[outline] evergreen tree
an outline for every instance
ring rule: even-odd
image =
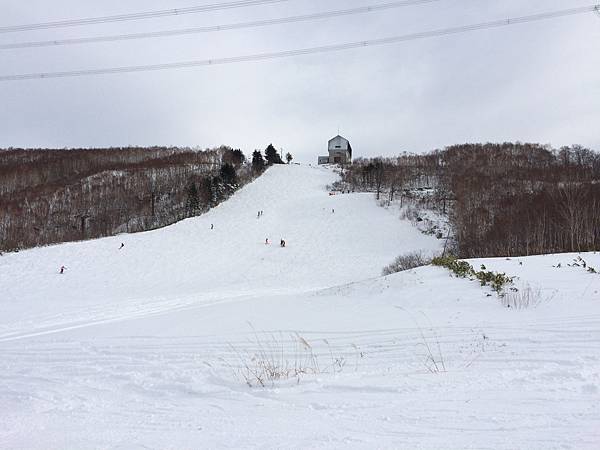
[[[291,153],[289,152],[287,152],[286,156],[286,160],[289,165],[290,163],[293,159],[293,157]]]
[[[265,167],[265,162],[263,157],[260,151],[256,149],[253,153],[252,164],[252,169],[255,174],[259,174],[263,172]]]
[[[240,149],[235,149],[227,148],[223,154],[223,162],[232,164],[233,166],[238,167],[244,163],[246,159],[245,155],[243,153]]]
[[[226,163],[221,166],[220,173],[220,177],[223,183],[227,185],[234,186],[237,182],[237,176],[236,171],[233,165],[228,163]]]
[[[216,205],[226,198],[228,193],[232,190],[228,185],[226,186],[222,179],[220,175],[212,177],[213,197],[213,205]]]
[[[192,181],[186,189],[187,198],[186,199],[186,211],[188,216],[191,217],[197,214],[200,208],[200,204],[198,191],[196,185]]]
[[[265,157],[268,165],[270,166],[274,164],[283,164],[283,162],[278,152],[272,144],[268,144],[270,145],[265,149]]]
[[[246,158],[243,152],[239,149],[235,149],[234,151],[233,149],[233,161],[234,165],[239,165],[243,164],[246,160]]]
[[[213,185],[213,181],[212,177],[208,176],[203,178],[200,186],[201,190],[201,197],[202,195],[203,204],[207,205],[210,207],[214,206],[215,202],[215,188]]]

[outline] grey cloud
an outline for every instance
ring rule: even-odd
[[[523,140],[550,143],[555,146],[577,143],[600,149],[600,51],[600,18],[590,15],[386,46],[263,62],[172,71],[51,80],[0,83],[0,146],[42,146],[181,145],[208,147],[227,143],[248,152],[272,142],[306,161],[313,161],[339,127],[352,142],[356,155],[394,154],[404,150],[420,152],[465,141]],[[0,52],[0,74],[107,67],[259,53],[377,38],[591,4],[581,0],[548,0],[542,1],[442,0],[434,4],[364,15],[258,29],[133,42]],[[108,34],[226,23],[371,4],[378,1],[292,0],[283,4],[192,16],[89,27],[0,35],[0,42]],[[137,0],[124,3],[113,0],[91,4],[74,0],[8,2],[0,19],[0,26],[32,22],[166,8],[164,2]],[[201,3],[190,0],[169,2],[169,8]]]

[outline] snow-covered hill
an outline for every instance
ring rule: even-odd
[[[208,214],[151,232],[29,250],[0,256],[0,448],[597,448],[600,434],[600,276],[570,264],[577,255],[551,255],[527,258],[481,260],[472,263],[520,277],[515,283],[536,305],[521,311],[505,308],[497,297],[474,282],[453,278],[443,269],[427,267],[382,278],[381,269],[400,254],[417,249],[431,254],[439,249],[439,240],[424,235],[364,194],[328,195],[325,186],[336,179],[328,169],[293,165],[276,167]],[[274,365],[305,369],[303,373],[264,387],[248,387],[244,382],[266,358]],[[600,255],[583,254],[586,263],[600,269]],[[61,265],[68,267],[64,275],[57,274]],[[287,248],[278,247],[283,237]]]

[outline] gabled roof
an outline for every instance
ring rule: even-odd
[[[343,142],[349,143],[349,141],[345,138],[340,135],[338,135],[333,138],[329,140],[329,143],[336,140],[345,141]]]

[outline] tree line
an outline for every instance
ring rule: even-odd
[[[345,169],[341,188],[374,192],[378,199],[387,201],[413,199],[416,192],[425,190],[429,194],[418,198],[428,207],[447,215],[452,229],[453,250],[460,258],[542,254],[546,253],[600,250],[600,154],[578,145],[554,149],[549,146],[526,143],[489,143],[456,145],[422,155],[403,154],[393,158],[359,159]]]
[[[0,149],[0,251],[11,251],[48,244],[109,236],[124,232],[139,232],[165,226],[186,218],[201,214],[226,199],[240,187],[262,173],[249,164],[241,150],[224,146],[205,150],[171,147],[140,147],[81,149]]]

